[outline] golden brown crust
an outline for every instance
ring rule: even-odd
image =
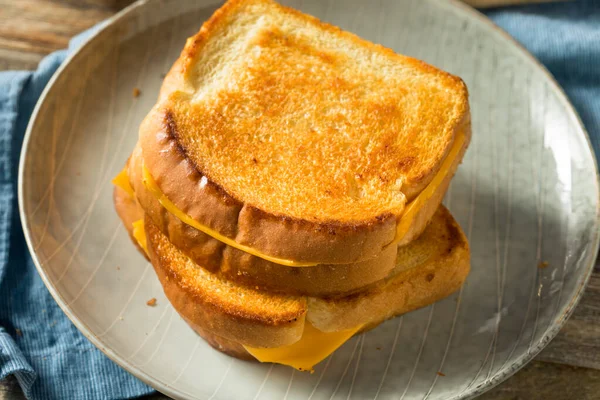
[[[163,191],[175,204],[201,223],[269,255],[305,262],[330,263],[350,263],[374,258],[394,238],[396,221],[403,208],[403,201],[389,198],[397,181],[402,181],[399,197],[414,198],[428,184],[452,145],[457,132],[470,123],[466,88],[460,79],[412,58],[401,56],[313,18],[265,0],[234,0],[221,7],[188,43],[163,84],[159,103],[146,119],[140,130],[140,140],[147,166]],[[301,102],[308,87],[316,93],[342,93],[347,83],[324,79],[308,84],[293,80],[285,84],[278,78],[269,87],[268,70],[260,72],[256,85],[225,97],[223,90],[206,95],[221,105],[208,107],[196,98],[200,89],[209,84],[215,73],[206,71],[212,64],[203,62],[203,57],[219,57],[231,50],[213,49],[211,39],[227,30],[234,37],[238,28],[235,20],[256,13],[258,9],[311,25],[316,32],[352,46],[349,50],[363,51],[428,78],[415,87],[393,84],[396,75],[392,74],[375,88],[397,87],[403,98],[413,98],[410,92],[423,94],[422,107],[413,106],[402,111],[402,124],[381,128],[371,125],[395,119],[399,108],[390,102],[371,107],[363,100],[348,109],[365,110],[366,117],[350,124],[353,130],[365,129],[366,148],[360,153],[361,138],[351,139],[352,146],[340,157],[329,157],[338,151],[335,147],[344,146],[337,131],[321,136],[288,135],[283,138],[284,121],[275,119],[270,130],[267,117],[259,123],[250,119],[242,126],[235,122],[240,111],[229,111],[262,100],[269,108],[261,114],[280,113],[291,118],[302,106],[289,110],[283,107],[292,103],[291,95]],[[311,45],[272,26],[248,40],[264,51],[301,51],[301,55],[310,58],[309,67],[342,62],[349,56],[326,49],[315,52]],[[285,57],[275,57],[257,64],[259,69],[275,65],[275,72],[282,75],[286,70]],[[367,203],[348,194],[366,190],[374,184],[380,197]],[[342,101],[315,102],[329,108],[336,108]],[[325,118],[316,114],[308,119],[316,125]],[[316,86],[322,81],[336,85],[328,90]],[[362,78],[351,84],[363,85],[375,80]],[[272,90],[285,89],[285,102]],[[307,170],[302,165],[319,164],[319,169]],[[206,161],[214,154],[220,165]],[[437,104],[437,100],[450,93],[449,98]],[[277,155],[289,161],[277,163]],[[428,210],[430,215],[438,205],[432,205]],[[414,229],[411,238],[420,233],[420,229]],[[341,119],[335,119],[333,125],[343,124]],[[389,202],[390,207],[373,210]],[[244,98],[256,92],[258,98]],[[296,207],[309,207],[301,212]],[[374,143],[370,138],[378,132]]]

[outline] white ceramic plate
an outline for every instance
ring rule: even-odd
[[[20,169],[20,211],[27,239],[40,273],[57,302],[78,327],[99,348],[127,370],[164,393],[179,398],[252,399],[320,399],[331,398],[458,399],[473,396],[504,380],[532,358],[556,333],[576,304],[591,272],[598,245],[598,181],[595,161],[581,123],[559,87],[535,60],[481,15],[456,2],[386,0],[379,2],[328,0],[289,1],[293,6],[402,53],[418,57],[464,78],[470,90],[473,120],[473,141],[445,201],[468,235],[472,248],[472,271],[462,291],[440,303],[387,322],[371,332],[353,338],[311,374],[294,372],[291,368],[238,361],[213,350],[190,330],[168,303],[150,265],[136,252],[113,209],[110,179],[119,171],[136,141],[138,124],[154,103],[163,76],[177,56],[187,36],[193,34],[218,6],[209,0],[158,0],[138,3],[117,16],[67,61],[42,95],[27,133]],[[146,300],[157,297],[158,307],[146,307]],[[142,89],[141,97],[131,95],[134,87]]]

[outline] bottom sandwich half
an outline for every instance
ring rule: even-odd
[[[398,249],[397,266],[387,277],[351,293],[325,297],[312,297],[274,293],[233,282],[196,264],[175,247],[140,209],[135,199],[117,186],[114,198],[116,208],[130,235],[152,263],[166,295],[175,309],[197,333],[216,349],[238,358],[289,365],[300,370],[310,370],[355,334],[373,328],[385,320],[431,304],[446,297],[459,289],[467,277],[470,267],[470,254],[467,240],[460,227],[446,208],[441,205],[421,236]]]

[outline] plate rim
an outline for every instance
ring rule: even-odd
[[[556,93],[561,105],[569,113],[573,124],[580,129],[575,135],[583,134],[588,151],[594,163],[596,194],[596,219],[594,226],[593,235],[590,239],[592,250],[589,263],[585,264],[586,271],[580,278],[575,292],[565,310],[527,352],[488,380],[452,396],[450,400],[472,398],[493,388],[506,380],[522,368],[538,354],[557,334],[571,315],[581,298],[594,269],[600,246],[600,175],[597,158],[593,149],[589,134],[579,114],[558,82],[545,66],[520,43],[478,10],[457,0],[447,0],[446,3],[429,0],[431,6],[453,8],[467,18],[478,23],[501,37],[507,46],[513,46],[515,53],[526,60],[544,76],[553,92]],[[166,395],[175,398],[189,398],[188,394],[173,387],[152,376],[117,354],[92,333],[91,329],[70,310],[59,291],[50,280],[36,253],[24,205],[24,180],[25,162],[34,126],[41,108],[56,82],[74,58],[107,29],[127,18],[136,11],[141,13],[145,12],[144,8],[163,0],[138,0],[119,12],[100,23],[95,31],[79,45],[77,49],[67,56],[46,85],[35,105],[27,126],[19,156],[18,177],[18,195],[19,215],[27,246],[39,275],[49,292],[63,312],[82,334],[111,360],[149,386]],[[217,0],[212,3],[223,3]]]
[[[546,66],[531,53],[518,41],[484,14],[478,10],[458,0],[447,0],[448,4],[459,9],[482,25],[486,25],[503,39],[509,45],[513,45],[518,55],[525,59],[538,69],[548,80],[549,86],[553,89],[562,105],[571,114],[574,124],[578,126],[585,139],[588,151],[591,156],[595,170],[596,202],[596,218],[591,239],[592,249],[589,265],[585,265],[587,271],[580,279],[577,289],[566,308],[559,318],[555,318],[555,323],[547,328],[545,332],[531,348],[527,353],[523,353],[517,360],[488,380],[485,384],[481,384],[466,391],[453,396],[448,400],[456,400],[473,398],[494,388],[515,374],[536,357],[556,336],[565,324],[580,301],[587,286],[594,269],[600,251],[600,171],[597,158],[591,142],[590,135],[577,110],[574,106],[563,88]]]

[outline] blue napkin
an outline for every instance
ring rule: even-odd
[[[89,35],[89,31],[74,39],[67,50],[54,53],[45,58],[36,72],[0,72],[0,379],[10,374],[16,376],[26,396],[33,399],[110,399],[129,398],[149,393],[151,389],[113,363],[81,335],[54,302],[38,275],[26,247],[17,210],[16,187],[18,158],[25,128],[33,108],[43,88],[68,53],[73,51]],[[563,87],[580,114],[590,134],[597,155],[600,150],[600,2],[596,0],[582,0],[577,2],[560,3],[490,10],[485,13],[523,44],[546,65]]]
[[[546,66],[563,88],[578,112],[588,131],[597,159],[600,155],[600,0],[582,0],[572,2],[556,3],[497,9],[486,12],[487,16],[521,43]]]
[[[89,342],[75,327],[59,308],[42,282],[30,257],[23,235],[18,210],[16,189],[18,160],[25,129],[33,109],[43,89],[53,74],[69,53],[75,50],[97,29],[101,28],[101,24],[71,40],[69,49],[56,52],[46,57],[35,72],[0,72],[0,380],[10,374],[15,375],[27,398],[34,399],[114,399],[129,398],[151,393],[152,389],[115,364]]]

